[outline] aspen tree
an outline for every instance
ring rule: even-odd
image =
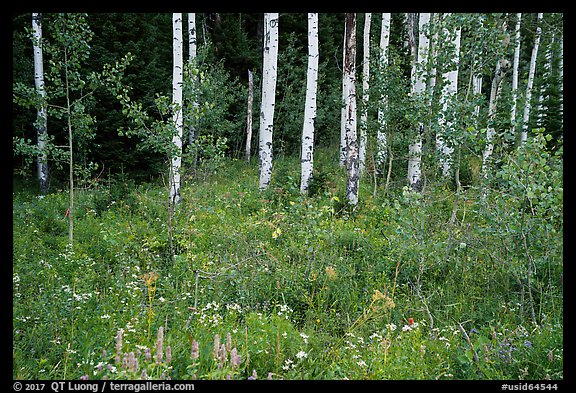
[[[344,68],[346,107],[346,170],[347,174],[346,191],[346,197],[350,205],[355,206],[358,202],[359,176],[359,150],[357,134],[356,103],[355,79],[356,67],[355,61],[356,53],[356,13],[346,13],[346,34],[345,57]]]
[[[447,82],[443,86],[442,93],[440,98],[442,107],[442,115],[439,120],[440,129],[436,136],[436,146],[440,153],[440,161],[442,165],[442,174],[446,177],[450,175],[452,155],[454,149],[446,143],[446,137],[453,133],[453,123],[445,118],[450,117],[450,107],[454,107],[454,102],[456,98],[458,83],[459,57],[460,47],[461,29],[457,28],[451,43],[453,48],[453,61],[448,71],[444,72],[443,77]],[[444,35],[448,36],[450,33],[446,27],[444,27]],[[450,18],[449,13],[445,18]]]
[[[306,97],[304,115],[304,121],[302,135],[301,160],[301,180],[300,189],[302,193],[306,193],[313,173],[313,162],[315,122],[316,116],[316,99],[318,76],[319,48],[318,47],[318,13],[308,13],[308,65],[307,74]]]
[[[482,168],[482,176],[487,180],[490,166],[490,160],[494,147],[494,138],[496,133],[495,126],[495,120],[500,87],[506,73],[510,67],[510,62],[502,56],[497,62],[495,69],[494,76],[492,80],[489,103],[488,110],[488,115],[486,131],[486,145],[483,153]],[[508,44],[508,37],[506,36],[503,41],[502,52],[505,53],[505,49]],[[502,31],[506,32],[506,24],[504,20],[502,27]],[[482,192],[482,199],[485,195],[485,191]]]
[[[47,135],[47,114],[46,93],[44,83],[43,54],[42,45],[42,14],[38,13],[32,13],[32,20],[33,43],[34,59],[34,78],[36,91],[40,99],[37,111],[36,129],[37,133],[37,142],[39,154],[37,158],[37,173],[40,191],[44,195],[48,190],[48,165],[46,149]]]
[[[536,68],[537,57],[539,46],[541,34],[541,22],[543,17],[543,13],[538,13],[537,22],[537,27],[535,36],[535,40],[532,52],[530,64],[530,68],[529,72],[527,85],[526,89],[524,111],[522,124],[521,141],[522,145],[527,140],[529,123],[529,119],[531,106],[531,101],[533,84]]]
[[[252,70],[248,70],[248,77],[249,89],[247,109],[247,115],[246,138],[246,145],[245,152],[246,162],[250,164],[251,151],[252,129],[252,114],[254,86],[253,81],[253,75],[251,71]]]
[[[359,152],[359,169],[360,173],[363,173],[365,164],[367,143],[368,103],[369,99],[369,95],[368,91],[369,87],[370,63],[370,37],[371,17],[371,13],[366,13],[365,15],[363,39],[363,63],[362,86],[363,96],[362,94],[363,109],[361,114],[360,127]]]
[[[183,130],[182,107],[183,58],[182,41],[182,13],[173,13],[173,67],[172,90],[172,101],[174,108],[173,118],[172,120],[175,128],[175,132],[172,138],[172,143],[174,144],[175,150],[171,157],[170,174],[169,178],[170,182],[170,200],[171,206],[177,206],[180,202],[180,173],[182,157],[182,136]]]
[[[378,114],[377,147],[377,154],[376,159],[378,170],[382,169],[387,156],[387,142],[386,125],[384,117],[384,111],[387,105],[387,101],[385,96],[381,96],[379,101]],[[388,63],[388,47],[390,35],[391,17],[391,13],[383,13],[382,16],[380,42],[380,68],[383,69]]]
[[[278,43],[278,13],[264,13],[264,20],[263,62],[262,81],[262,92],[259,135],[259,173],[260,171],[259,186],[260,190],[266,189],[270,183],[272,170],[272,158],[273,152],[272,145],[273,127],[277,73]]]
[[[412,95],[416,98],[422,95],[426,89],[426,69],[429,41],[425,31],[426,27],[430,21],[430,13],[423,13],[419,15],[418,25],[419,27],[419,34],[417,54],[417,61],[414,61],[412,69]],[[424,124],[420,121],[418,125],[418,130],[413,140],[409,145],[408,168],[408,182],[410,190],[419,192],[422,190],[421,167],[422,141],[422,136]],[[412,53],[416,52],[413,44],[413,48]]]
[[[512,86],[512,100],[513,100],[511,112],[511,120],[512,128],[515,129],[516,117],[518,98],[518,91],[519,66],[521,43],[521,34],[520,30],[522,13],[517,13],[517,18],[515,30],[515,46],[513,63]]]
[[[553,49],[555,41],[555,37],[553,33],[548,46],[545,55],[545,60],[543,78],[545,82],[541,84],[540,89],[540,93],[538,101],[537,116],[537,121],[536,126],[539,128],[544,127],[543,121],[545,113],[549,108],[547,108],[544,102],[545,101],[546,91],[549,87],[549,82],[546,82],[550,77],[552,73],[552,67]]]

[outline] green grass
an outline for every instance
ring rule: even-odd
[[[174,216],[174,260],[170,257],[166,190],[158,185],[111,182],[94,190],[77,193],[74,248],[67,247],[66,192],[39,197],[22,186],[15,189],[13,199],[13,378],[18,379],[136,379],[140,378],[205,379],[247,379],[255,372],[258,379],[563,379],[562,284],[562,226],[546,227],[547,217],[531,215],[504,203],[480,204],[479,192],[471,187],[459,197],[456,223],[449,225],[455,193],[439,183],[429,185],[420,199],[397,187],[384,197],[381,188],[374,199],[369,178],[363,179],[359,205],[355,211],[344,207],[344,174],[325,151],[319,151],[317,161],[322,173],[311,197],[299,195],[299,160],[284,157],[275,162],[272,186],[259,192],[257,166],[231,159],[205,181],[186,180],[182,190],[182,202]],[[521,217],[523,239],[515,229],[511,211]],[[233,349],[241,357],[238,365],[230,356]],[[148,272],[154,272],[158,278],[144,281]],[[198,357],[193,356],[193,344],[198,343]],[[214,350],[215,335],[222,345]]]

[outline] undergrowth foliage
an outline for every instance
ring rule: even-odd
[[[259,192],[257,166],[223,157],[200,177],[191,177],[182,189],[182,202],[173,217],[175,258],[171,256],[167,231],[166,189],[162,185],[125,183],[111,179],[78,194],[74,248],[67,247],[65,193],[37,196],[21,188],[13,193],[13,379],[563,379],[562,206],[562,161],[544,150],[545,140],[538,136],[504,161],[483,203],[478,189],[466,187],[454,204],[455,193],[441,184],[429,183],[421,195],[396,187],[374,197],[367,177],[355,212],[341,209],[345,185],[336,162],[325,159],[322,149],[316,154],[321,167],[312,196],[304,197],[298,192],[298,159],[279,158],[270,188]]]

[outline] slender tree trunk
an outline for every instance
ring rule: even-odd
[[[37,142],[39,153],[37,160],[37,172],[40,192],[45,195],[48,190],[48,163],[46,150],[47,134],[47,113],[46,94],[44,84],[43,57],[42,42],[42,14],[36,13],[32,13],[32,19],[34,62],[34,77],[36,90],[41,99],[37,112],[36,128],[37,134]]]
[[[379,99],[378,116],[377,147],[377,159],[376,157],[378,171],[382,173],[387,154],[387,146],[388,140],[386,130],[386,124],[384,116],[384,112],[387,106],[387,98],[383,95]],[[383,69],[388,63],[388,58],[387,54],[390,35],[391,15],[390,13],[382,13],[382,21],[380,41],[380,69]]]
[[[510,65],[508,61],[504,59],[500,59],[497,63],[495,73],[492,82],[488,112],[488,124],[486,130],[486,146],[483,155],[482,172],[485,179],[488,178],[490,157],[491,157],[493,150],[493,141],[495,134],[495,125],[494,125],[496,113],[498,93],[499,93],[501,83],[504,77],[506,72]]]
[[[527,139],[528,134],[529,120],[531,105],[531,100],[534,77],[536,69],[537,56],[539,47],[541,32],[541,22],[543,17],[543,13],[538,13],[537,24],[538,24],[535,37],[535,41],[531,57],[530,67],[526,91],[525,99],[525,103],[522,127],[521,138],[522,145]]]
[[[64,49],[65,79],[66,103],[68,132],[69,152],[69,207],[66,213],[69,220],[69,243],[71,247],[73,244],[73,221],[75,213],[74,204],[74,193],[73,152],[73,141],[72,118],[70,96],[68,61],[68,53],[65,47]]]
[[[196,59],[197,53],[197,45],[196,24],[195,13],[188,13],[188,27],[189,59],[191,63]]]
[[[252,129],[252,116],[253,96],[254,88],[253,79],[253,75],[251,71],[252,70],[248,70],[248,76],[249,90],[247,110],[247,121],[246,136],[247,134],[246,141],[246,162],[250,164],[251,151]]]
[[[173,121],[175,128],[175,134],[173,135],[172,142],[175,148],[172,154],[169,155],[171,159],[170,176],[170,202],[172,206],[177,206],[180,202],[180,176],[182,149],[183,119],[182,118],[182,92],[183,64],[182,35],[182,13],[173,13],[173,87],[172,85],[173,95],[172,100],[174,107]]]
[[[362,95],[363,108],[361,116],[360,127],[359,158],[359,171],[361,175],[364,170],[366,158],[367,140],[368,107],[369,97],[368,88],[369,90],[370,54],[370,37],[371,17],[371,13],[366,13],[364,23],[363,46],[363,73],[362,77],[363,97]]]
[[[263,64],[262,83],[262,89],[261,110],[259,136],[259,169],[260,173],[259,188],[262,190],[267,188],[271,180],[272,168],[272,158],[273,152],[272,145],[273,127],[277,73],[278,41],[278,13],[264,13],[264,20]]]
[[[196,22],[195,13],[188,13],[188,36],[189,58],[189,64],[196,64],[197,49],[197,45]],[[189,128],[188,137],[190,146],[194,143],[196,136],[196,130],[194,124],[190,124]],[[198,102],[199,100],[197,95],[192,95],[193,102],[193,106],[195,113],[199,106]],[[196,78],[196,84],[199,84],[198,78]]]
[[[519,66],[521,43],[521,34],[520,30],[522,13],[517,13],[517,20],[515,30],[515,47],[513,63],[512,86],[512,96],[513,102],[511,112],[511,119],[512,129],[515,130],[516,128],[516,118],[518,98],[518,88]]]
[[[490,169],[491,156],[494,148],[493,141],[496,132],[495,129],[495,121],[497,110],[497,103],[500,93],[500,87],[506,73],[509,69],[511,65],[509,61],[503,57],[497,61],[497,62],[493,79],[492,80],[488,110],[488,115],[486,131],[486,143],[483,155],[481,174],[485,181],[482,189],[481,200],[484,201],[486,196],[487,186],[488,186],[487,181]],[[502,56],[505,56],[507,46],[509,42],[509,38],[507,34],[506,21],[504,20],[501,27],[504,37],[502,44]]]
[[[419,16],[419,34],[417,59],[418,69],[417,73],[415,62],[412,73],[414,82],[412,93],[415,97],[422,95],[426,89],[426,68],[429,40],[426,34],[425,29],[430,20],[430,13],[421,13]],[[408,180],[409,188],[413,191],[419,192],[422,190],[421,167],[422,141],[422,137],[424,124],[420,121],[418,125],[417,133],[413,140],[409,146],[408,175]]]
[[[353,206],[357,205],[358,201],[359,181],[359,149],[357,135],[356,103],[355,80],[356,66],[355,62],[356,52],[356,13],[346,13],[346,47],[344,74],[346,85],[346,95],[347,99],[346,114],[346,166],[347,172],[346,195],[349,204]]]
[[[308,13],[308,66],[307,75],[306,98],[302,136],[301,165],[301,181],[300,188],[302,193],[306,193],[313,174],[313,162],[314,140],[316,109],[317,105],[316,101],[318,74],[319,51],[318,42],[318,13]]]
[[[555,41],[555,36],[553,33],[545,54],[545,62],[544,67],[543,82],[540,87],[540,93],[538,102],[537,115],[537,127],[539,128],[544,126],[543,121],[544,123],[545,110],[546,112],[548,108],[544,104],[546,92],[549,87],[549,78],[552,74],[552,66],[553,48]]]
[[[461,30],[457,29],[452,41],[453,49],[453,64],[450,65],[450,70],[444,73],[443,78],[448,82],[443,85],[441,98],[442,110],[442,115],[439,119],[439,130],[436,135],[436,145],[439,150],[443,176],[447,177],[450,176],[453,147],[446,143],[446,138],[455,132],[453,123],[449,118],[453,116],[453,110],[455,103],[457,92],[457,88],[458,76]],[[444,27],[444,34],[447,36],[451,33]],[[445,17],[449,18],[449,14]]]

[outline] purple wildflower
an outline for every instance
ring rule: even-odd
[[[230,355],[230,364],[233,369],[239,366],[241,362],[241,356],[239,355],[237,350],[235,346],[234,348],[232,348]]]
[[[122,367],[123,369],[127,369],[128,367],[128,354],[126,353],[124,353],[122,361]]]
[[[161,326],[158,330],[156,348],[156,364],[158,364],[162,363],[163,355],[163,348],[164,332],[164,328]]]
[[[133,351],[131,351],[128,355],[127,363],[127,367],[129,372],[135,373],[138,371],[139,367],[138,360],[135,355]]]
[[[227,355],[226,346],[223,344],[221,344],[218,356],[219,363],[218,364],[218,368],[222,368],[227,359]]]
[[[193,338],[192,344],[191,355],[192,359],[196,360],[197,359],[199,358],[199,347],[198,342],[194,339]]]
[[[166,348],[166,362],[169,363],[170,363],[172,359],[171,348],[172,347],[168,346]]]

